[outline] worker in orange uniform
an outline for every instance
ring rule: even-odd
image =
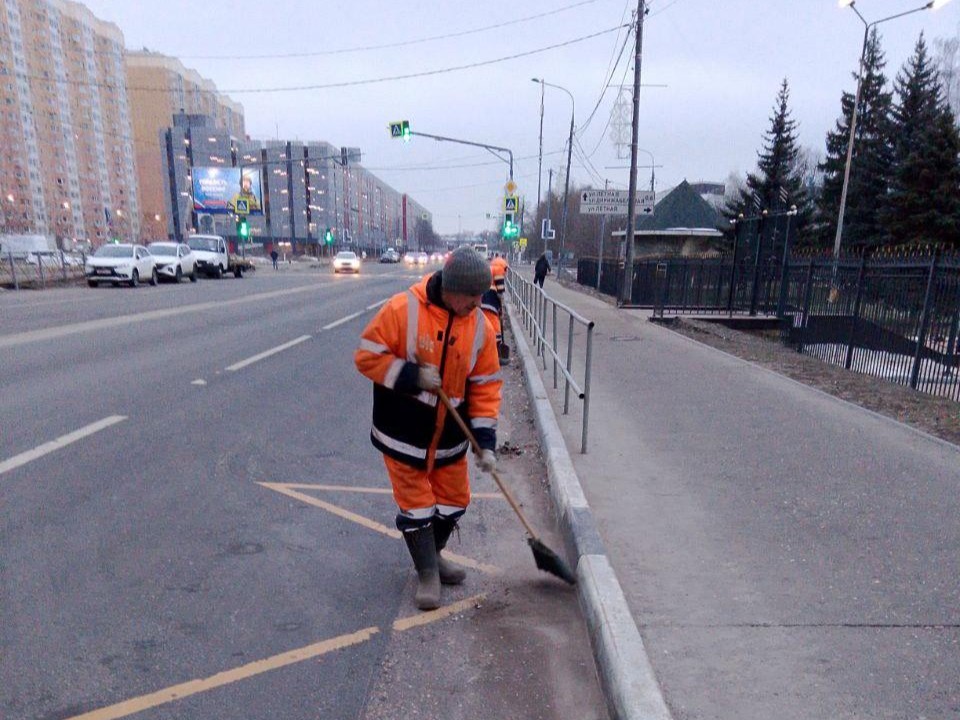
[[[470,500],[466,453],[470,443],[435,393],[442,388],[474,433],[481,450],[477,465],[488,473],[496,468],[496,433],[502,386],[494,331],[480,309],[481,295],[491,286],[491,275],[486,259],[470,247],[460,247],[451,254],[441,269],[390,299],[364,329],[354,360],[359,371],[374,382],[372,441],[383,457],[399,509],[395,524],[402,533],[418,575],[416,606],[426,611],[440,606],[440,585],[462,583],[466,573],[440,555]]]
[[[491,271],[493,278],[493,284],[497,292],[502,296],[505,291],[505,280],[509,265],[505,257],[500,255],[499,253],[495,253],[494,258],[490,261]]]

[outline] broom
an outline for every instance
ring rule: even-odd
[[[491,474],[499,488],[520,520],[529,536],[527,541],[532,550],[537,568],[543,571],[550,573],[572,585],[576,584],[576,577],[566,563],[553,551],[541,541],[520,509],[516,501],[495,470]],[[475,437],[444,391],[438,388],[436,392],[447,409],[453,416],[457,423],[468,439],[474,451],[478,455],[482,452]]]

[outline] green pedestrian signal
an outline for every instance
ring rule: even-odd
[[[329,228],[327,228],[325,233],[324,238],[326,244],[333,244],[334,238],[333,231]]]
[[[502,237],[506,239],[511,239],[519,237],[520,229],[516,223],[509,219],[507,219],[504,223],[502,230]]]
[[[245,240],[249,238],[250,231],[248,222],[246,218],[242,218],[237,220],[237,236]]]
[[[389,124],[391,135],[391,137],[401,139],[406,142],[409,142],[411,135],[409,121],[405,120],[401,121],[393,122]]]

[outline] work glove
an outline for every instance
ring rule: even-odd
[[[438,369],[435,365],[419,365],[417,385],[423,390],[434,393],[441,388],[441,377]]]
[[[497,462],[495,453],[493,450],[485,449],[481,451],[477,461],[479,468],[485,472],[492,473],[496,470],[496,464]]]

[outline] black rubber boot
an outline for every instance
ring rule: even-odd
[[[438,555],[435,543],[434,530],[431,524],[421,528],[406,531],[402,533],[415,566],[418,577],[418,585],[415,597],[415,603],[420,610],[432,610],[440,607],[440,580],[438,564]]]
[[[459,585],[465,580],[466,571],[443,558],[441,552],[446,546],[448,540],[453,530],[456,526],[456,521],[439,515],[434,515],[434,533],[440,582],[446,585]]]

